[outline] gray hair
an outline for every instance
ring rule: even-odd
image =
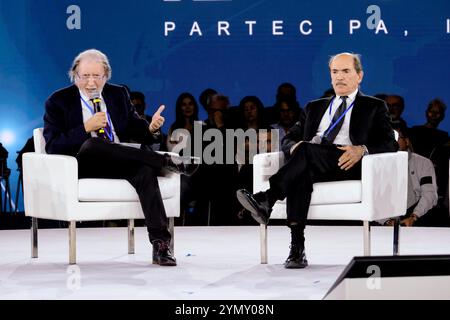
[[[331,64],[336,57],[342,55],[348,55],[352,57],[354,62],[354,67],[357,73],[359,73],[363,71],[363,69],[361,61],[361,55],[347,52],[342,52],[344,53],[341,53],[331,56],[329,60],[329,69],[331,66]]]
[[[75,77],[77,69],[82,59],[87,59],[97,61],[103,64],[105,70],[105,74],[106,80],[111,79],[112,71],[109,61],[106,55],[100,51],[96,49],[90,49],[82,52],[77,55],[73,61],[70,69],[68,73],[69,79],[70,77],[71,82],[74,82]]]

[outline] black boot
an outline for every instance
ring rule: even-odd
[[[164,167],[170,171],[181,174],[183,174],[188,176],[192,176],[199,167],[199,158],[193,157],[187,157],[165,154],[164,153],[165,161]]]
[[[167,241],[158,240],[154,240],[153,243],[153,264],[158,264],[162,266],[175,266],[177,265],[175,257],[172,254],[170,250],[170,243]]]
[[[275,201],[271,199],[268,192],[259,192],[255,194],[252,194],[248,191],[244,189],[239,189],[236,193],[238,200],[243,207],[250,212],[252,216],[258,223],[263,224],[268,224],[273,205],[274,205]]]
[[[295,244],[291,244],[290,246],[290,250],[289,255],[284,264],[285,268],[305,268],[308,264],[304,250],[304,246],[300,246]]]
[[[290,252],[288,257],[285,262],[285,268],[305,268],[308,264],[304,250],[304,245],[305,241],[304,234],[304,227],[299,224],[290,224],[291,234],[291,239]]]

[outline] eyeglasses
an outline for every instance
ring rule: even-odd
[[[77,73],[77,77],[81,80],[83,81],[87,81],[91,78],[96,81],[103,80],[105,76],[106,75],[93,75],[85,74],[81,75]]]

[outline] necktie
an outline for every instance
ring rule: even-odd
[[[334,128],[330,130],[330,129],[333,125],[345,111],[347,107],[347,100],[348,96],[341,96],[342,101],[343,101],[336,111],[334,115],[331,123],[327,130],[324,132],[327,132],[325,136],[322,139],[322,144],[332,144],[340,130],[344,121],[345,116],[344,118],[343,116],[339,121],[334,127]]]

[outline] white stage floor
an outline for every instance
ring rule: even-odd
[[[77,266],[68,266],[68,229],[39,229],[39,259],[30,259],[30,234],[28,230],[10,230],[0,231],[0,300],[11,299],[132,299],[211,300],[322,299],[328,290],[353,257],[362,255],[362,226],[308,226],[306,230],[306,252],[310,266],[305,269],[293,270],[284,269],[282,264],[287,256],[290,236],[287,228],[283,226],[269,226],[269,264],[260,265],[259,236],[259,226],[240,226],[236,227],[175,227],[175,253],[178,263],[178,267],[162,267],[151,264],[151,248],[148,242],[145,227],[136,228],[136,254],[127,255],[127,241],[126,228],[78,228],[77,233]],[[400,250],[402,254],[420,255],[427,254],[450,254],[450,228],[416,228],[401,228]],[[372,227],[372,255],[392,255],[392,227]]]

